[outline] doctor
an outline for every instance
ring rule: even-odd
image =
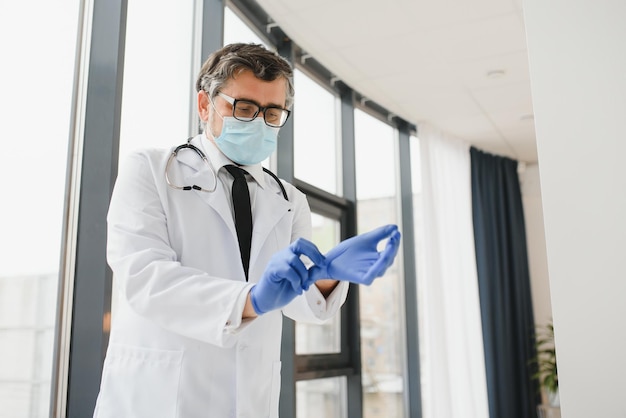
[[[396,226],[389,225],[344,241],[323,256],[311,241],[311,215],[305,196],[290,184],[277,180],[260,165],[275,150],[278,131],[288,118],[293,98],[292,71],[286,60],[258,45],[233,43],[212,54],[204,64],[197,79],[197,110],[205,131],[176,152],[150,149],[134,153],[120,170],[108,212],[108,261],[114,273],[119,303],[115,312],[94,418],[114,418],[277,417],[281,367],[280,356],[282,313],[298,321],[321,323],[337,313],[346,298],[349,282],[368,284],[385,272],[397,253],[400,237]],[[252,222],[247,228],[239,225],[245,214],[235,201],[246,185]],[[308,269],[300,257],[305,255],[313,264]],[[376,245],[386,238],[386,247],[379,252]]]

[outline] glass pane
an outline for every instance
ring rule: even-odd
[[[335,315],[329,322],[322,324],[311,324],[296,322],[296,354],[301,355],[308,354],[339,353],[341,350],[340,342],[341,330],[340,323],[341,315]],[[312,223],[313,229],[312,235],[313,241],[318,247],[322,253],[326,253],[340,241],[340,223],[337,221],[312,212]]]
[[[295,96],[294,115],[294,177],[334,194],[340,194],[339,159],[338,144],[340,138],[337,121],[339,114],[338,98],[296,68],[294,75]]]
[[[364,395],[364,405],[363,416],[367,418],[402,417],[406,416],[405,405],[405,374],[404,295],[401,251],[395,262],[387,271],[384,277],[379,278],[370,286],[359,286],[361,325],[362,379]],[[355,110],[355,117],[357,204],[358,233],[366,232],[388,223],[398,223],[399,199],[396,186],[397,168],[397,142],[394,129],[359,110]]]
[[[0,347],[0,418],[43,418],[49,416],[60,254],[61,248],[69,131],[71,124],[71,115],[79,5],[78,0],[61,0],[54,2],[34,0],[26,2],[0,2],[0,40],[3,59],[0,104],[5,113],[0,130],[5,145],[20,144],[29,148],[22,153],[17,149],[7,150],[0,168],[4,195],[0,218]]]
[[[296,392],[297,418],[342,418],[347,417],[346,377],[336,377],[334,378],[329,378],[301,381],[296,382]]]
[[[267,43],[260,38],[245,22],[241,20],[237,14],[229,7],[226,6],[224,16],[224,34],[223,41],[224,45],[239,42],[261,44],[268,47]]]
[[[136,0],[128,2],[121,123],[120,134],[120,162],[124,159],[129,152],[137,148],[152,147],[169,148],[187,141],[192,119],[197,122],[194,88],[197,69],[192,67],[193,37],[193,2]]]

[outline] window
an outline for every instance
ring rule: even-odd
[[[308,324],[297,322],[295,330],[296,402],[297,418],[305,418],[314,415],[335,418],[345,418],[348,404],[346,370],[354,368],[350,358],[346,305],[341,312],[325,324]],[[312,210],[313,240],[323,253],[335,246],[345,234],[345,230],[348,208],[346,202],[325,192],[314,189],[306,190],[311,186],[296,180],[296,185],[307,192],[307,197]]]
[[[361,325],[363,403],[363,416],[367,418],[400,417],[405,416],[405,371],[404,296],[402,262],[400,252],[395,262],[388,270],[384,277],[378,279],[370,286],[359,286]],[[397,140],[395,130],[390,126],[357,109],[355,113],[355,138],[358,232],[363,233],[389,223],[399,223],[399,215],[397,185]]]
[[[294,73],[295,96],[294,131],[294,174],[298,180],[322,189],[329,194],[336,194],[338,186],[337,164],[327,164],[337,160],[338,139],[336,121],[339,115],[337,104],[338,100],[334,95],[301,71],[295,68]],[[333,320],[324,325],[296,324],[296,355],[308,354],[337,353],[341,352],[340,343],[340,317],[336,316]],[[324,254],[341,241],[341,223],[339,219],[342,213],[339,209],[334,213],[334,217],[316,213],[314,208],[312,217],[313,231],[313,241]]]
[[[340,175],[340,124],[341,116],[338,95],[305,73],[306,66],[294,69],[295,100],[293,118],[293,170],[295,178],[294,184],[306,194],[312,211],[313,241],[324,254],[347,236],[348,231],[352,231],[350,222],[354,222],[353,206],[340,195],[342,179]],[[340,418],[348,416],[349,406],[348,390],[349,372],[358,373],[359,366],[351,348],[348,318],[356,309],[349,297],[341,312],[323,325],[295,323],[295,410],[297,418],[305,418],[313,415]]]
[[[297,407],[297,418],[316,418],[320,417],[331,418],[342,418],[347,417],[346,392],[346,381],[345,377],[336,377],[332,378],[328,378],[300,381],[296,383],[297,389],[296,395],[298,400]]]
[[[338,152],[340,140],[338,132],[337,120],[340,116],[338,108],[338,98],[301,71],[296,69],[294,73],[295,95],[294,116],[294,167],[295,177],[315,186],[334,194],[340,195],[340,168],[338,163],[340,156]]]
[[[262,44],[269,48],[269,45],[258,36],[231,8],[227,7],[226,6],[224,14],[224,40],[223,44],[225,45],[238,42]],[[206,60],[206,57],[202,58]]]
[[[7,144],[21,144],[16,148],[5,151],[14,157],[4,158],[0,167],[4,197],[0,219],[0,251],[2,258],[0,265],[0,406],[0,417],[13,418],[49,417],[56,312],[65,200],[66,168],[70,133],[76,40],[78,30],[79,2],[75,0],[61,0],[56,2],[36,1],[4,3],[0,7],[0,36],[3,54],[3,74],[0,80],[2,108],[10,111],[0,127],[0,131]]]
[[[340,317],[339,314],[327,323],[320,325],[296,322],[296,354],[300,355],[311,354],[336,353],[341,352],[340,341]],[[313,232],[312,240],[318,247],[322,253],[325,253],[340,242],[340,221],[316,213],[312,213],[312,217]]]
[[[197,121],[195,94],[195,77],[199,68],[193,68],[193,31],[194,13],[193,2],[155,2],[147,0],[137,0],[128,2],[121,126],[120,131],[120,161],[124,161],[125,156],[134,149],[146,147],[170,148],[186,141],[193,121]]]

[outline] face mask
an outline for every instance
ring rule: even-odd
[[[222,133],[215,140],[217,147],[230,159],[236,163],[242,165],[253,165],[259,163],[267,158],[275,151],[277,143],[277,137],[279,128],[274,128],[267,126],[262,118],[257,118],[249,122],[240,121],[232,117],[223,117]]]

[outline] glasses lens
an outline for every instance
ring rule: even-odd
[[[265,109],[264,116],[265,122],[269,125],[275,127],[281,127],[286,121],[289,113],[285,110],[280,108],[270,108]]]
[[[233,116],[237,119],[244,121],[250,121],[254,119],[257,115],[260,109],[259,106],[254,103],[246,101],[241,101],[237,100],[233,109]]]

